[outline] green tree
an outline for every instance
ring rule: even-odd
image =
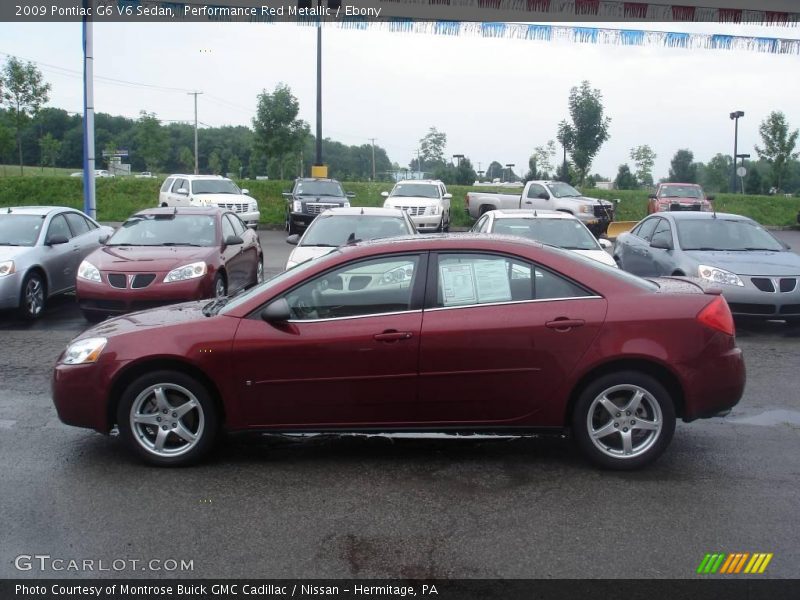
[[[756,146],[755,149],[760,159],[767,161],[771,168],[771,183],[777,190],[782,190],[785,177],[788,172],[788,163],[797,158],[800,152],[794,152],[799,133],[797,129],[790,133],[789,126],[784,113],[774,111],[760,124],[759,131],[763,143],[763,147]]]
[[[579,87],[572,87],[569,98],[569,110],[572,121],[571,125],[564,120],[559,126],[559,137],[565,141],[561,143],[569,150],[577,173],[579,185],[583,184],[593,160],[603,143],[609,139],[608,131],[611,119],[605,116],[602,101],[602,93],[597,89],[591,89],[589,81],[583,81]]]
[[[549,179],[554,169],[553,163],[556,153],[556,148],[554,140],[549,140],[545,145],[535,147],[532,157],[536,165],[539,179]]]
[[[677,151],[672,160],[669,175],[669,182],[686,183],[696,183],[697,179],[697,164],[693,162],[693,153],[687,149],[682,149]]]
[[[745,178],[745,191],[747,194],[758,195],[764,193],[763,185],[763,180],[759,172],[754,163],[747,164],[748,172]]]
[[[208,161],[208,168],[211,174],[221,174],[222,170],[222,162],[219,153],[215,150],[210,154]]]
[[[239,178],[241,175],[242,163],[238,156],[234,155],[228,160],[227,172],[232,174],[234,177]]]
[[[9,129],[0,121],[0,164],[3,164],[3,172],[5,176],[5,157],[11,153],[14,145],[13,136]]]
[[[461,159],[455,171],[454,183],[458,185],[472,185],[477,179],[477,174],[469,158],[466,157]]]
[[[23,173],[22,131],[24,123],[29,119],[31,115],[36,115],[40,109],[49,99],[50,84],[45,82],[42,74],[32,62],[24,63],[14,57],[9,57],[0,76],[0,101],[9,109],[14,123],[18,147],[20,174]]]
[[[540,175],[537,162],[538,158],[536,154],[534,154],[529,157],[528,164],[529,168],[527,173],[525,174],[524,179],[525,182],[536,180],[543,179]]]
[[[570,174],[571,170],[567,158],[567,153],[572,151],[574,140],[574,129],[563,119],[559,124],[556,138],[562,147],[562,159],[560,167],[556,170],[556,178],[560,181],[571,184],[572,178]]]
[[[504,167],[500,162],[496,161],[492,161],[488,167],[485,176],[487,180],[492,181],[495,179],[501,179],[503,175]]]
[[[297,118],[299,111],[299,103],[288,85],[279,82],[271,94],[265,90],[258,96],[256,116],[252,119],[255,132],[255,147],[270,161],[277,159],[276,164],[282,179],[286,168],[284,158],[290,155],[294,157],[298,155],[310,133],[309,125],[304,121]]]
[[[420,139],[420,154],[423,166],[433,167],[446,164],[445,157],[445,152],[447,141],[447,135],[443,132],[439,132],[435,127],[431,127],[426,135]]]
[[[49,132],[43,136],[40,141],[41,152],[43,164],[55,168],[56,163],[62,146],[62,142],[54,138]]]
[[[657,156],[649,145],[641,145],[631,149],[630,156],[635,165],[636,169],[635,177],[642,186],[653,187],[653,181],[652,172]]]
[[[618,173],[615,182],[616,188],[622,190],[632,190],[638,188],[638,183],[636,178],[631,171],[629,165],[624,164],[619,166]]]
[[[556,172],[556,180],[572,185],[576,180],[576,174],[572,166],[568,161],[564,161],[559,167]]]
[[[156,115],[142,110],[136,128],[136,152],[143,160],[147,171],[158,172],[169,154],[169,140]]]
[[[729,191],[732,166],[732,160],[730,156],[718,153],[701,169],[698,164],[698,175],[703,174],[698,178],[706,192],[725,193]]]
[[[177,161],[180,168],[177,170],[184,172],[192,172],[194,168],[194,155],[192,150],[187,146],[182,146],[178,152],[178,157]]]

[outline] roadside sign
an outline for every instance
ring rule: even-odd
[[[747,170],[745,167],[741,166],[739,167],[738,167],[736,172],[739,177],[745,177],[747,174]]]

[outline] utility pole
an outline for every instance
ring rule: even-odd
[[[83,30],[83,86],[84,96],[83,119],[83,168],[84,212],[95,220],[97,218],[96,209],[96,193],[94,172],[95,168],[95,149],[93,64],[94,59],[93,42],[93,21],[84,17],[82,26]],[[83,7],[88,10],[90,4],[89,0],[83,0]]]
[[[195,175],[199,174],[198,157],[198,103],[197,97],[204,92],[189,92],[188,95],[194,95],[194,173]]]
[[[375,181],[376,176],[375,165],[375,144],[376,138],[369,138],[372,143],[372,181]]]

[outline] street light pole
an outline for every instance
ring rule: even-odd
[[[187,95],[194,95],[194,173],[195,175],[199,174],[198,145],[198,95],[202,94],[202,92],[191,92]]]
[[[736,183],[736,160],[738,152],[738,119],[744,116],[744,111],[735,111],[730,113],[730,119],[735,121],[735,130],[734,143],[733,162],[731,178],[731,192],[736,193],[737,184]]]

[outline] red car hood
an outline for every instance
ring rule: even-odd
[[[90,254],[86,260],[102,271],[126,272],[165,271],[190,263],[207,259],[218,249],[209,247],[165,246],[144,247],[140,246],[104,246]]]
[[[175,325],[195,320],[204,321],[215,317],[206,317],[202,311],[203,307],[213,301],[205,298],[204,300],[176,304],[130,313],[109,319],[81,333],[76,339],[96,337],[104,337],[109,338],[134,331],[139,331]]]

